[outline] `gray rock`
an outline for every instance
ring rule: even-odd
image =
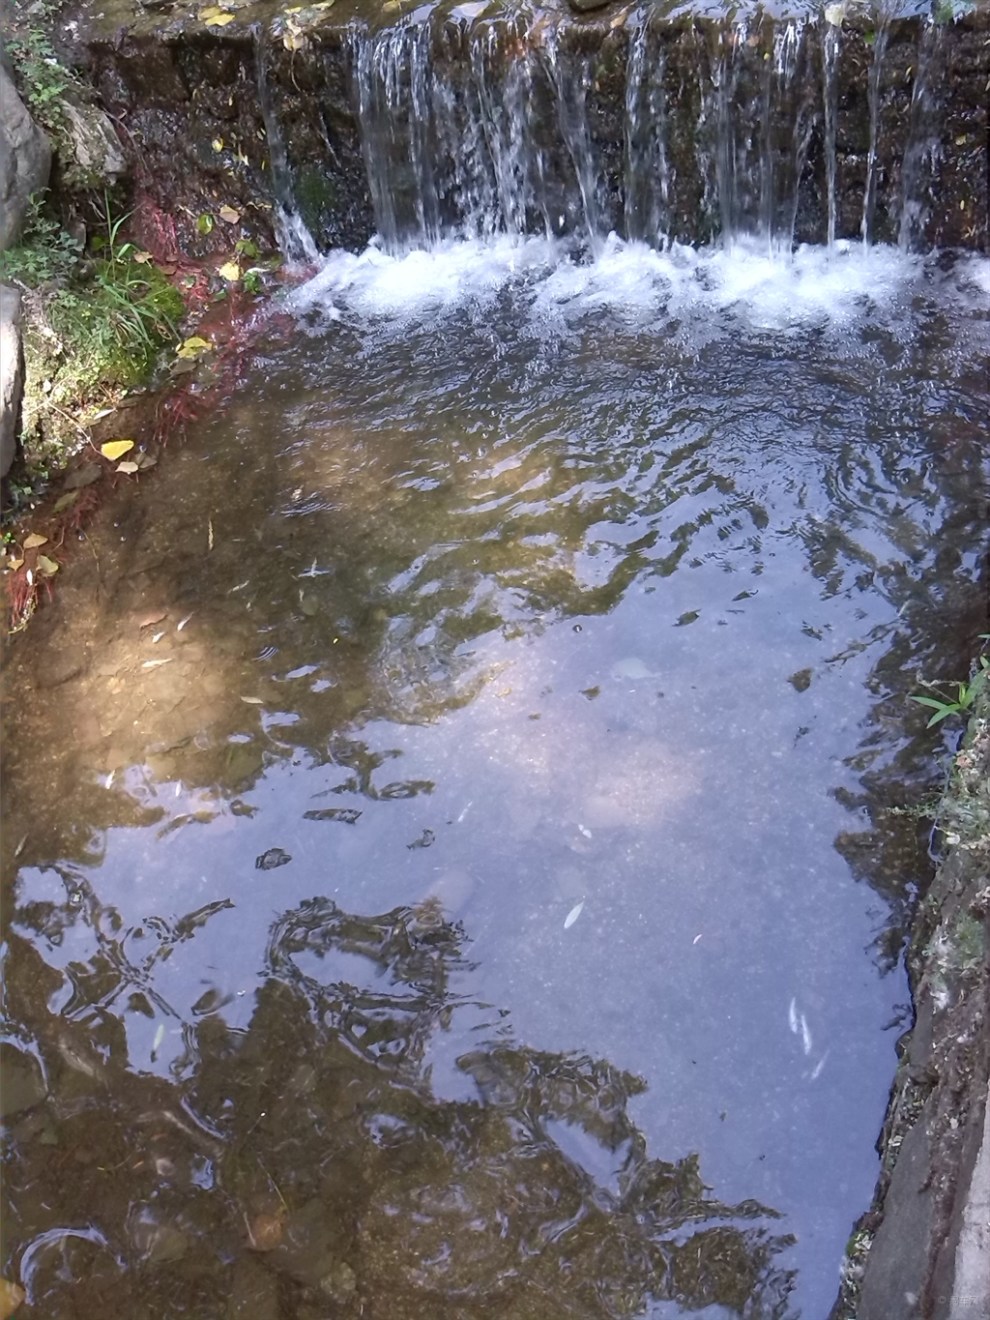
[[[16,450],[24,381],[24,368],[21,329],[21,296],[17,290],[0,285],[0,477],[5,476],[11,467]]]
[[[51,163],[51,147],[45,134],[32,120],[5,68],[0,62],[0,252],[12,246],[20,234],[32,196],[47,186]]]
[[[62,107],[68,128],[67,150],[76,169],[91,183],[115,183],[126,173],[127,167],[121,145],[108,116],[97,106],[65,100]]]

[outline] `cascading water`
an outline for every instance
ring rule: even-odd
[[[898,245],[908,251],[914,246],[923,230],[932,178],[938,151],[938,98],[935,93],[940,65],[944,25],[930,21],[926,24],[920,45],[917,73],[912,91],[909,140],[902,163],[901,198]]]
[[[834,239],[852,226],[839,210],[861,195],[858,229],[865,242],[875,240],[882,98],[889,20],[881,18],[873,43],[868,75],[869,143],[861,155],[839,139],[839,76],[844,31],[834,11],[821,20],[774,20],[762,11],[699,30],[657,19],[650,9],[639,9],[611,23],[608,54],[597,61],[585,46],[564,38],[559,18],[512,15],[478,19],[461,11],[421,11],[389,29],[352,28],[350,38],[355,100],[368,182],[380,239],[389,251],[432,246],[446,237],[534,233],[575,236],[594,255],[610,231],[654,245],[756,236],[772,250],[790,251],[797,242]],[[903,146],[902,192],[894,219],[902,244],[913,242],[930,173],[922,167],[934,149],[929,122],[935,94],[927,73],[937,38],[930,24],[919,55],[909,139]]]

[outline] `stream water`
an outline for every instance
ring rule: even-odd
[[[28,1316],[227,1317],[765,1317],[825,1320],[847,1236],[873,1193],[876,1140],[910,1004],[898,958],[911,898],[928,873],[923,826],[910,811],[932,791],[933,734],[908,697],[924,679],[960,677],[971,638],[985,627],[987,263],[841,246],[770,259],[764,249],[655,251],[609,238],[592,264],[545,239],[502,238],[403,253],[332,254],[260,333],[246,381],[138,486],[117,492],[64,568],[57,598],[9,648],[5,699],[5,1275],[22,1279]]]

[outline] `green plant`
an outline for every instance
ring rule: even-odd
[[[990,675],[990,658],[980,655],[978,670],[969,681],[958,681],[948,685],[956,688],[955,700],[943,691],[937,697],[913,695],[910,699],[935,711],[926,727],[930,728],[949,716],[969,711],[972,707],[981,689]],[[925,683],[923,685],[939,693],[937,684]]]
[[[18,284],[25,289],[33,289],[67,279],[77,264],[83,248],[82,240],[64,231],[58,222],[44,210],[44,194],[37,194],[32,197],[30,209],[22,236],[17,245],[0,254],[0,279]]]
[[[62,0],[34,0],[15,20],[6,42],[19,90],[34,118],[59,139],[66,130],[63,104],[66,91],[77,85],[75,78],[60,62],[50,37],[50,32],[62,4]]]

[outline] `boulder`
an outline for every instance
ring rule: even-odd
[[[0,285],[0,477],[6,476],[15,457],[24,380],[24,368],[21,329],[21,295],[17,290]]]
[[[32,120],[4,66],[0,62],[0,252],[11,246],[19,236],[32,196],[47,187],[51,163],[51,147],[45,134]]]
[[[62,106],[68,130],[66,149],[67,160],[62,163],[85,185],[94,186],[116,182],[126,173],[127,167],[122,147],[109,117],[97,106],[65,99]]]

